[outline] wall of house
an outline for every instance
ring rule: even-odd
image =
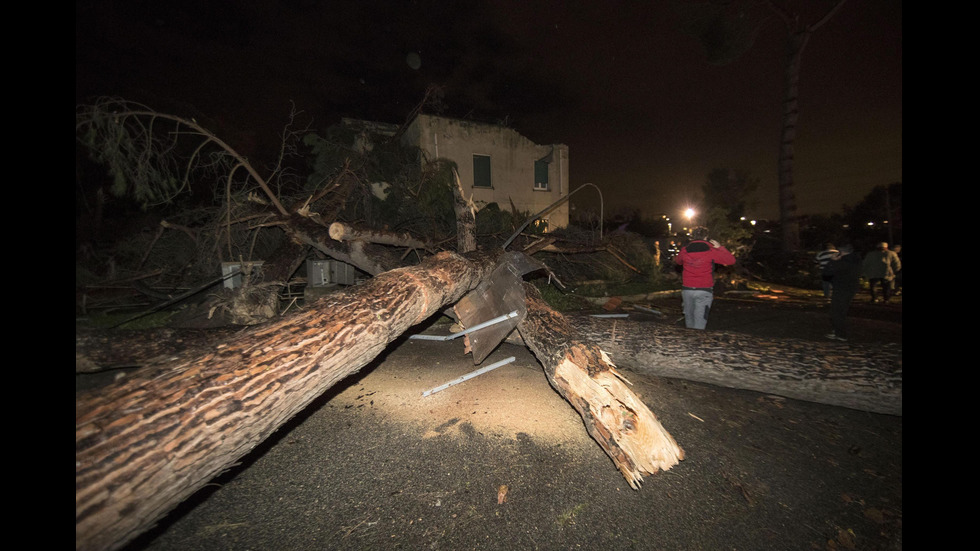
[[[355,140],[352,146],[354,150],[363,153],[373,150],[376,136],[385,136],[389,137],[394,136],[399,128],[398,125],[350,118],[341,118],[341,125],[355,132],[356,134]]]
[[[518,210],[536,214],[568,193],[568,147],[562,144],[538,145],[512,129],[497,125],[426,115],[416,117],[402,137],[402,142],[420,147],[429,160],[440,158],[452,160],[457,165],[464,192],[470,194],[478,207],[495,201],[502,210],[511,210],[511,201]],[[492,188],[474,187],[473,155],[486,155],[490,157]],[[550,155],[551,161],[548,165],[549,190],[534,190],[534,163]],[[567,201],[541,217],[548,221],[549,228],[567,227],[569,207]]]

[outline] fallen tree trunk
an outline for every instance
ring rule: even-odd
[[[76,328],[75,348],[76,352],[76,373],[93,373],[115,369],[145,367],[154,364],[168,363],[175,356],[187,353],[194,349],[202,350],[233,339],[236,334],[244,330],[240,326],[204,330],[198,329],[176,329],[164,328],[144,330],[81,330]]]
[[[890,415],[902,415],[902,351],[900,343],[872,346],[807,341],[799,339],[769,339],[729,332],[695,331],[663,324],[578,316],[569,321],[584,337],[600,346],[620,365],[641,373],[713,384],[724,387],[756,391],[807,401]]]
[[[101,389],[76,396],[76,550],[116,550],[153,525],[171,509],[241,458],[327,389],[370,362],[395,338],[461,297],[491,272],[495,262],[488,256],[465,257],[442,252],[417,266],[389,271],[347,291],[325,296],[302,312],[249,330],[207,352],[184,355],[165,365],[151,366]]]
[[[671,468],[684,458],[684,452],[651,411],[626,385],[607,355],[587,339],[579,339],[577,331],[563,316],[550,308],[541,298],[536,288],[525,283],[527,314],[517,327],[521,337],[543,366],[550,383],[581,415],[590,434],[600,445],[634,489],[638,488],[644,476]]]

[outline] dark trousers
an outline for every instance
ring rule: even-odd
[[[831,321],[834,333],[838,337],[847,339],[849,337],[848,333],[847,314],[853,297],[855,292],[843,292],[836,288],[831,298],[831,303],[830,307],[831,313]]]
[[[887,302],[890,298],[891,294],[891,282],[883,278],[871,278],[869,281],[869,288],[872,302],[876,300],[876,287],[880,287],[883,300]]]

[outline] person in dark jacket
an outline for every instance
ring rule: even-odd
[[[831,298],[831,323],[833,331],[825,337],[840,341],[847,341],[849,337],[847,315],[852,299],[858,293],[862,271],[862,261],[859,255],[855,254],[853,246],[849,244],[840,246],[838,255],[829,262],[826,271],[832,279],[833,291]]]
[[[686,327],[696,329],[705,329],[708,315],[713,300],[714,268],[716,264],[728,266],[735,263],[735,256],[715,240],[708,240],[708,228],[698,226],[692,230],[692,241],[682,248],[673,261],[682,268],[682,301]]]
[[[825,245],[823,250],[816,254],[815,261],[821,275],[821,281],[824,297],[828,300],[832,295],[832,288],[831,277],[826,273],[826,269],[831,259],[837,256],[839,252],[833,244],[828,242]]]

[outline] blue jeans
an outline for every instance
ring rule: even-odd
[[[708,316],[713,299],[713,292],[706,290],[702,290],[682,289],[682,301],[686,327],[696,329],[705,329]]]

